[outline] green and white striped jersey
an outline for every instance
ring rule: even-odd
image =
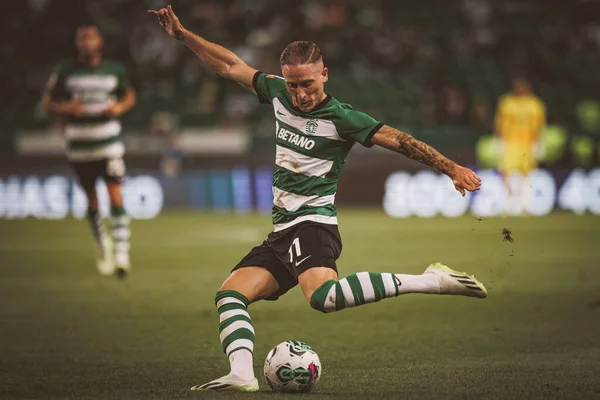
[[[118,158],[124,155],[125,149],[121,137],[121,124],[118,119],[106,117],[104,113],[108,106],[122,97],[130,86],[124,66],[117,62],[104,60],[95,68],[82,65],[73,59],[59,63],[52,74],[48,85],[49,95],[53,100],[64,101],[77,99],[84,105],[84,114],[79,117],[69,117],[65,126],[65,134],[67,142],[67,159],[74,161],[92,161],[109,158]]]
[[[337,224],[337,214],[334,201],[342,168],[353,145],[357,142],[367,147],[372,147],[371,137],[384,125],[371,117],[329,96],[309,112],[303,112],[294,107],[283,78],[258,71],[253,80],[253,86],[261,103],[273,105],[276,122],[276,155],[272,189],[274,198],[272,217],[275,231],[279,231],[304,221],[311,221],[328,224]]]

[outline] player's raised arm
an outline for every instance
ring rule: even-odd
[[[167,8],[163,8],[157,11],[148,9],[148,13],[157,17],[160,25],[163,26],[167,33],[172,37],[182,41],[205,63],[214,69],[220,75],[226,78],[234,81],[255,93],[252,83],[253,78],[257,70],[249,66],[236,55],[228,49],[206,40],[185,29],[169,5]]]
[[[408,134],[391,127],[384,125],[378,131],[371,139],[372,143],[397,152],[419,162],[429,166],[446,175],[452,179],[456,189],[464,196],[466,191],[474,191],[479,190],[481,183],[481,179],[471,170],[455,163],[444,156],[432,147]]]

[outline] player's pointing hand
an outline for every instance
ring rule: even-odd
[[[456,190],[460,192],[462,196],[465,196],[466,191],[475,191],[480,189],[481,185],[481,178],[475,174],[475,172],[467,168],[457,165],[455,165],[454,169],[450,175],[451,180],[452,179],[455,186]]]
[[[178,18],[173,11],[170,4],[167,8],[163,8],[157,11],[155,10],[147,10],[148,14],[155,15],[158,19],[159,23],[166,31],[170,36],[179,40],[183,39],[184,28],[181,24]]]

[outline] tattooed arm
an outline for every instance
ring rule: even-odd
[[[441,154],[436,150],[430,146],[416,139],[409,134],[400,131],[391,127],[384,125],[372,138],[373,143],[402,154],[409,158],[429,166],[447,175],[450,175],[456,164]]]
[[[455,163],[444,156],[432,147],[416,139],[409,134],[400,131],[394,128],[384,125],[372,138],[373,143],[404,155],[409,158],[431,167],[451,178],[457,190],[464,196],[465,190],[472,191],[479,190],[481,184],[481,180],[474,172]]]

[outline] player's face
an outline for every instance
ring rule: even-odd
[[[291,95],[294,106],[298,107],[302,112],[309,112],[323,100],[326,96],[324,92],[324,85],[328,78],[328,71],[321,61],[316,63],[296,65],[286,65],[282,66],[282,73],[286,83],[287,89]]]
[[[80,55],[87,57],[92,56],[97,54],[101,51],[103,44],[103,39],[97,27],[92,25],[90,26],[83,26],[78,29],[76,33],[76,37],[75,42],[77,48]]]
[[[515,82],[514,86],[514,90],[515,94],[520,95],[524,95],[529,93],[530,91],[530,86],[528,82],[522,79],[520,79]]]

